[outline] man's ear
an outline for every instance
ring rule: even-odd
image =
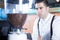
[[[47,11],[51,10],[49,9],[51,8],[47,7]]]

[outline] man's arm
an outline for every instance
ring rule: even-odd
[[[60,40],[60,17],[59,17],[55,18],[55,19],[53,23],[53,31],[52,40]]]
[[[37,23],[39,21],[35,20],[33,28],[32,39],[33,40],[38,40],[38,34]]]

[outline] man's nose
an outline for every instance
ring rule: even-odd
[[[40,12],[41,12],[41,9],[38,8],[37,11]]]

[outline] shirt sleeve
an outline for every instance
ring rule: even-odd
[[[32,39],[33,40],[38,40],[38,33],[37,24],[37,20],[35,20],[33,28]]]
[[[52,40],[60,40],[60,17],[59,17],[55,19],[53,23],[53,33]]]

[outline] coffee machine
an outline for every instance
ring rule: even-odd
[[[32,40],[30,33],[26,33],[21,30],[23,30],[27,28],[23,28],[23,26],[26,20],[27,16],[27,14],[22,14],[18,13],[20,14],[14,13],[16,14],[7,14],[8,18],[8,21],[10,25],[10,29],[8,35],[8,40],[28,40],[26,39]]]

